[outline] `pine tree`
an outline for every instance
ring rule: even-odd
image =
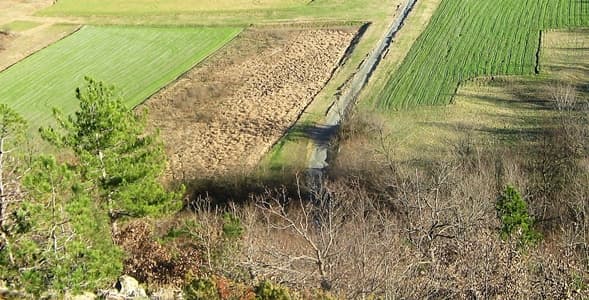
[[[116,221],[123,216],[131,216],[136,217],[157,214],[178,209],[180,204],[178,193],[167,192],[158,180],[165,167],[165,153],[157,133],[146,133],[146,115],[135,113],[125,106],[115,92],[114,88],[101,82],[86,77],[86,88],[76,90],[76,96],[80,104],[80,109],[73,115],[66,117],[57,110],[53,110],[58,124],[58,129],[44,127],[40,130],[43,138],[59,148],[71,149],[79,162],[79,171],[83,182],[88,182],[96,191],[101,206],[107,210],[113,227],[113,232],[116,232]]]
[[[122,252],[111,240],[103,238],[111,234],[107,214],[101,213],[84,188],[80,186],[78,177],[71,166],[58,163],[54,157],[45,155],[34,159],[22,181],[24,199],[11,215],[11,223],[15,224],[9,238],[11,247],[12,259],[9,263],[4,256],[0,269],[0,277],[8,286],[18,289],[23,288],[37,298],[47,291],[58,293],[69,291],[78,292],[84,289],[92,289],[109,285],[122,272]]]
[[[14,259],[11,247],[10,237],[20,224],[11,223],[11,216],[14,212],[13,207],[22,201],[21,197],[19,181],[23,173],[21,164],[19,160],[20,156],[19,147],[22,145],[27,126],[25,120],[19,115],[5,104],[0,104],[0,256],[6,257],[9,263],[14,263]]]

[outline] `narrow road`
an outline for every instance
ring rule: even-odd
[[[404,24],[407,17],[417,2],[417,0],[408,0],[405,5],[402,11],[388,29],[385,36],[379,41],[376,47],[362,63],[357,71],[353,76],[350,86],[345,93],[335,100],[327,112],[324,123],[316,125],[317,129],[314,131],[320,133],[312,135],[313,147],[307,167],[310,174],[322,174],[328,166],[327,159],[327,155],[330,145],[330,143],[337,134],[343,118],[350,107],[354,104],[356,99],[368,81],[394,39],[396,35]]]
[[[309,175],[311,189],[317,191],[317,187],[321,186],[322,178],[328,166],[328,151],[331,146],[331,142],[338,132],[343,118],[345,117],[346,113],[355,103],[356,99],[368,81],[381,60],[392,43],[396,35],[404,24],[406,19],[418,0],[407,0],[400,14],[389,27],[385,36],[378,43],[376,47],[362,63],[357,71],[351,80],[351,84],[345,93],[335,100],[326,115],[324,123],[316,125],[318,134],[314,134],[311,138],[313,141],[313,148],[309,158],[307,171]]]

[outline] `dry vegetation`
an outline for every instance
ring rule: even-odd
[[[173,178],[180,180],[224,175],[254,168],[262,156],[288,129],[329,79],[355,34],[355,29],[342,29],[300,30],[248,30],[204,64],[194,69],[145,103],[152,124],[160,129],[168,150],[170,161],[170,172]]]
[[[322,197],[288,199],[277,194],[256,197],[253,208],[245,211],[244,220],[249,220],[244,252],[246,264],[256,275],[277,280],[302,289],[312,286],[324,288],[344,298],[360,298],[371,294],[393,298],[581,298],[589,296],[589,236],[588,219],[589,171],[587,167],[589,127],[586,103],[575,102],[571,86],[555,87],[554,107],[559,113],[554,127],[548,128],[538,137],[543,146],[539,148],[508,147],[495,149],[483,148],[468,140],[458,143],[445,159],[414,169],[402,167],[395,161],[387,144],[386,128],[372,120],[360,122],[357,127],[364,128],[347,137],[352,139],[383,134],[381,141],[340,159]],[[544,239],[539,245],[523,249],[515,236],[506,240],[500,237],[501,222],[497,215],[496,200],[507,184],[513,184],[522,192],[536,221],[535,227],[543,233]]]
[[[389,129],[384,122],[357,114],[347,123],[341,136],[343,144],[358,144],[339,157],[322,190],[311,194],[305,191],[304,184],[299,184],[300,190],[272,189],[260,194],[252,194],[246,203],[212,206],[213,199],[199,198],[190,203],[191,210],[160,229],[158,236],[181,229],[197,241],[202,274],[212,274],[251,286],[268,279],[298,291],[294,298],[316,298],[318,294],[327,292],[341,299],[358,299],[370,296],[415,299],[430,298],[557,299],[589,297],[589,204],[589,108],[572,85],[554,85],[552,97],[545,102],[556,115],[529,144],[489,147],[469,138],[458,141],[444,158],[415,167],[395,160]],[[537,245],[523,245],[519,242],[521,231],[506,237],[500,234],[502,224],[497,212],[497,200],[507,184],[515,185],[523,196],[535,221],[534,228],[544,236]],[[228,215],[236,217],[238,232],[232,239],[226,236]]]
[[[0,51],[4,51],[12,37],[10,33],[9,32],[4,30],[0,30]]]
[[[400,120],[417,118],[406,124],[420,126],[411,136],[415,141],[405,146],[398,137],[399,129],[390,119],[357,111],[350,117],[341,132],[337,159],[331,163],[329,178],[318,192],[309,193],[301,183],[250,195],[246,202],[226,203],[227,198],[198,198],[189,203],[191,213],[176,218],[174,227],[186,229],[197,240],[204,277],[216,274],[226,280],[252,286],[267,279],[283,284],[298,292],[295,298],[317,298],[317,291],[330,293],[338,298],[355,299],[370,297],[418,299],[480,298],[505,299],[584,299],[589,297],[589,101],[585,81],[587,69],[578,63],[586,53],[578,35],[547,34],[544,67],[552,71],[542,77],[527,78],[490,78],[474,80],[460,90],[456,105],[440,108],[431,108],[394,115]],[[525,211],[531,218],[531,227],[543,236],[538,243],[523,244],[524,231],[520,228],[510,235],[502,235],[504,224],[498,213],[498,201],[508,184],[517,188],[526,204]],[[228,214],[239,220],[240,235],[230,240],[224,234]],[[571,54],[568,44],[554,42],[553,37],[575,41],[575,53]]]

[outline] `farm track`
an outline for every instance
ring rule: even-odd
[[[243,33],[239,37],[208,60],[145,102],[144,106],[148,108],[150,123],[159,128],[166,145],[170,162],[168,173],[169,178],[182,180],[227,175],[252,171],[260,159],[294,122],[329,79],[348,46],[356,34],[356,30],[348,29],[286,30],[272,30],[250,29]]]
[[[396,34],[400,30],[409,14],[418,0],[408,0],[402,8],[398,16],[389,27],[381,40],[379,40],[375,48],[362,63],[357,71],[350,80],[350,84],[345,93],[336,99],[327,112],[324,123],[315,125],[314,135],[310,135],[313,143],[311,152],[308,163],[308,172],[311,178],[311,185],[315,185],[319,183],[324,172],[328,165],[328,152],[330,148],[330,143],[336,136],[343,118],[351,107],[383,57],[389,48]]]

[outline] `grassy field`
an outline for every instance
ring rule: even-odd
[[[381,109],[399,108],[422,104],[446,104],[450,102],[460,82],[474,77],[488,75],[520,75],[533,74],[536,70],[537,52],[541,30],[552,28],[565,28],[583,26],[589,26],[589,2],[574,0],[528,0],[524,1],[502,0],[443,0],[425,31],[420,35],[402,64],[385,85],[380,94],[373,99]]]
[[[110,15],[114,14],[121,15],[152,14],[167,14],[206,11],[237,10],[268,9],[280,9],[307,5],[308,0],[259,0],[255,1],[247,0],[225,0],[213,1],[191,0],[179,0],[157,1],[135,0],[119,1],[121,0],[59,0],[57,4],[47,10],[46,13],[56,13],[68,15]]]
[[[24,21],[18,20],[1,26],[2,28],[7,30],[9,31],[20,32],[37,27],[37,26],[41,25],[40,23],[29,21]]]
[[[454,104],[442,106],[411,107],[403,111],[383,113],[389,146],[393,149],[395,159],[400,162],[408,162],[412,165],[441,160],[454,150],[456,146],[466,142],[475,144],[485,149],[507,145],[516,145],[522,149],[538,142],[538,133],[544,128],[549,127],[557,112],[552,100],[558,87],[569,84],[575,87],[579,98],[589,102],[589,89],[586,82],[589,75],[589,30],[580,29],[572,31],[546,31],[543,36],[540,60],[541,72],[540,76],[500,76],[492,79],[484,77],[469,81],[458,89]]]
[[[261,0],[257,1],[235,0],[206,1],[200,0],[174,0],[160,1],[138,0],[127,1],[111,0],[87,0],[83,1],[71,0],[59,0],[56,5],[40,11],[37,15],[44,16],[58,16],[81,17],[88,23],[97,24],[188,24],[211,25],[233,25],[289,23],[321,22],[332,21],[342,22],[355,21],[371,21],[385,18],[395,7],[390,0],[294,0]]]
[[[43,125],[52,120],[51,111],[54,106],[69,114],[78,106],[73,91],[83,83],[83,77],[88,76],[114,84],[119,90],[126,104],[131,107],[136,105],[218,49],[240,32],[239,28],[161,28],[139,27],[97,27],[87,26],[70,36],[40,51],[0,73],[0,101],[10,105],[32,123],[33,127]]]
[[[80,27],[79,25],[61,24],[55,24],[47,26],[39,26],[34,29],[35,33],[33,34],[19,34],[13,35],[13,39],[5,46],[7,46],[0,55],[0,72],[30,55],[63,38],[69,35]]]

